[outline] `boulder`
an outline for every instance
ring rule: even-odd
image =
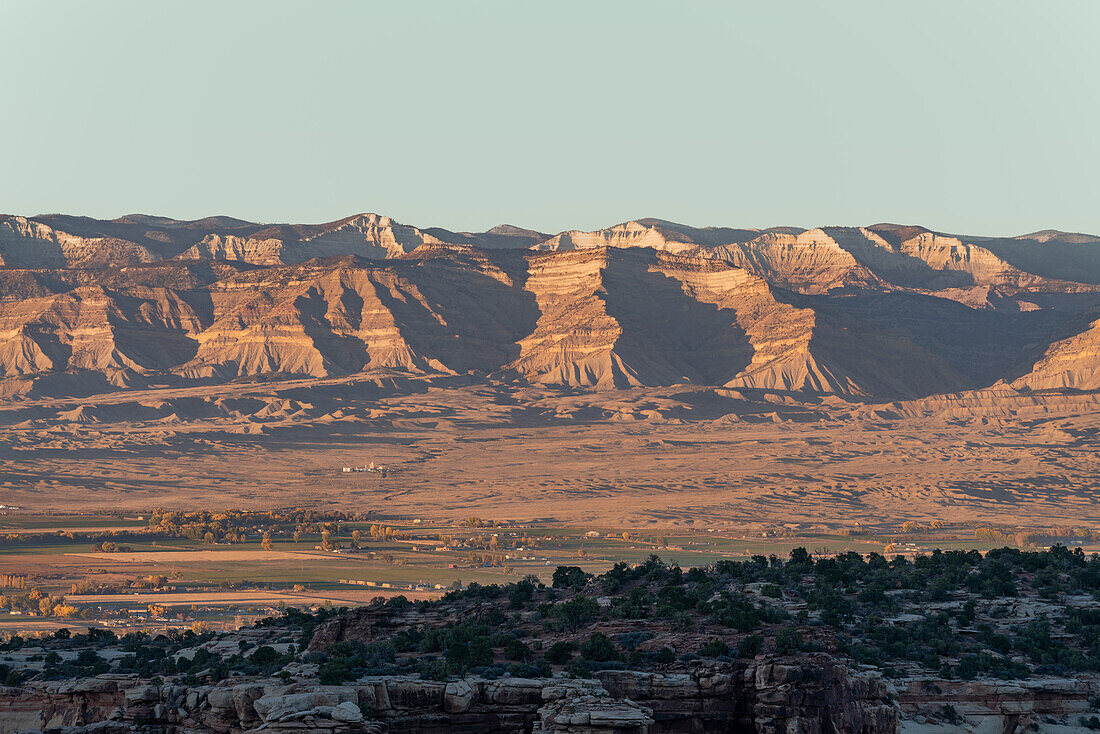
[[[517,678],[509,678],[487,684],[485,690],[486,699],[496,704],[503,705],[537,705],[542,703],[544,683],[538,680]]]
[[[264,695],[265,690],[262,685],[246,685],[234,687],[232,701],[237,718],[243,723],[252,722],[259,718],[254,708],[254,702]]]
[[[119,690],[119,681],[114,679],[106,679],[95,677],[62,682],[58,687],[57,692],[62,695],[111,693]]]
[[[657,699],[673,699],[694,698],[700,696],[700,687],[698,682],[686,674],[669,674],[665,675],[655,675],[652,680],[651,687],[651,697]]]
[[[595,676],[610,695],[615,697],[630,698],[635,700],[653,697],[653,686],[654,674],[645,672],[629,671],[606,670],[596,672]]]
[[[359,707],[355,704],[349,701],[345,701],[333,707],[331,716],[334,720],[346,722],[360,722],[364,717]]]
[[[160,687],[152,685],[145,685],[132,688],[126,691],[125,696],[125,700],[128,705],[139,703],[152,703],[160,701]]]
[[[443,704],[444,710],[449,713],[462,713],[468,711],[475,698],[475,690],[466,679],[447,683],[444,691]]]
[[[397,710],[409,710],[438,709],[442,707],[445,686],[443,682],[428,681],[403,677],[387,678],[386,687],[390,708]]]
[[[699,676],[697,680],[701,695],[706,696],[711,696],[722,697],[730,695],[733,689],[732,680],[732,675],[725,673],[712,673]]]
[[[211,689],[207,695],[206,701],[210,710],[214,715],[221,716],[236,716],[236,708],[234,702],[234,692],[232,688],[224,687]]]
[[[255,700],[253,706],[257,716],[265,722],[272,722],[299,717],[321,707],[334,708],[343,702],[349,702],[358,708],[358,695],[354,688],[343,686],[324,686],[302,692],[267,694]]]
[[[534,727],[534,734],[646,734],[654,723],[651,710],[644,708],[629,700],[618,700],[592,695],[581,695],[575,698],[564,698],[549,702],[538,711],[539,718]]]
[[[387,678],[383,677],[361,678],[355,685],[359,701],[362,706],[374,711],[385,711],[391,709],[387,685]]]

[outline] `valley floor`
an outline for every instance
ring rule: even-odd
[[[893,529],[906,520],[1036,527],[1097,524],[1100,514],[1094,489],[1100,476],[1100,396],[1093,394],[1032,395],[992,390],[880,405],[774,394],[686,387],[599,391],[535,388],[502,383],[471,385],[455,380],[391,380],[354,378],[121,391],[79,399],[23,399],[0,404],[0,504],[38,512],[67,508],[98,509],[311,507],[375,512],[383,519],[456,520],[475,514],[489,519],[644,528],[677,527],[732,529],[775,523],[797,524],[800,530]],[[344,472],[343,467],[364,467],[373,461],[388,472]]]

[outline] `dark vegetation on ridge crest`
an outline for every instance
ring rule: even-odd
[[[1100,670],[1100,617],[1093,604],[1100,595],[1100,558],[1056,546],[1050,551],[1026,552],[1005,548],[983,555],[975,551],[936,552],[911,561],[851,553],[815,560],[802,548],[792,551],[787,561],[757,555],[748,561],[721,561],[711,567],[683,570],[655,558],[632,568],[621,563],[596,578],[576,567],[558,567],[549,588],[529,580],[506,586],[471,586],[434,602],[409,603],[394,600],[351,613],[346,623],[329,622],[309,645],[331,671],[359,675],[369,670],[354,663],[361,646],[393,648],[396,669],[436,676],[459,674],[476,667],[481,674],[529,675],[533,664],[543,675],[549,667],[581,676],[606,668],[667,669],[705,658],[728,659],[765,654],[827,651],[882,670],[887,675],[919,674],[968,679],[977,677],[1020,678],[1035,674],[1063,674],[1079,670]],[[354,635],[356,617],[372,619],[371,635],[361,640]],[[1004,626],[1004,620],[1026,606],[1028,621]],[[338,628],[344,638],[328,644],[326,633]]]
[[[532,577],[509,585],[471,585],[435,601],[411,602],[399,596],[355,610],[323,609],[312,615],[295,609],[259,622],[257,628],[286,628],[297,640],[283,651],[243,642],[233,654],[211,650],[212,633],[129,634],[122,638],[100,629],[74,635],[63,629],[44,642],[12,637],[0,649],[9,651],[39,645],[46,648],[42,673],[4,667],[0,676],[10,686],[32,677],[55,679],[130,671],[145,677],[173,677],[190,684],[238,675],[292,676],[296,664],[317,665],[321,683],[335,684],[372,674],[415,674],[435,680],[461,675],[543,677],[561,671],[580,678],[604,669],[681,670],[705,661],[733,663],[737,658],[822,651],[878,669],[888,676],[1013,679],[1100,670],[1100,557],[1056,546],[1049,551],[1027,552],[1006,548],[989,552],[939,551],[910,560],[852,553],[818,559],[797,547],[786,560],[761,556],[685,570],[654,557],[634,568],[621,563],[598,577],[572,566],[557,567],[549,586]],[[125,653],[110,664],[97,650],[120,647]]]

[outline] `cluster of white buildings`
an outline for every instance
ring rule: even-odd
[[[369,465],[364,467],[348,466],[343,466],[342,473],[354,473],[375,472],[379,472],[385,475],[388,471],[387,467],[383,466],[376,466],[375,462],[371,461]]]

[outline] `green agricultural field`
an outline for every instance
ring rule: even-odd
[[[134,515],[25,515],[3,514],[0,518],[0,535],[6,531],[23,530],[126,529],[130,531],[147,527],[145,520],[140,520]]]
[[[340,579],[357,580],[404,585],[421,583],[450,585],[456,581],[464,583],[475,581],[482,584],[515,582],[518,577],[476,569],[451,569],[417,565],[398,565],[338,556],[330,558],[301,554],[301,558],[218,563],[193,563],[172,568],[181,575],[172,582],[181,585],[215,585],[225,582],[257,582],[279,586],[290,586],[298,584],[314,589],[351,588],[365,590],[362,586],[341,584]]]
[[[58,555],[96,552],[93,543],[81,542],[68,542],[55,536],[51,536],[39,541],[28,543],[10,544],[0,541],[0,556],[39,555]],[[170,539],[172,540],[142,541],[119,540],[120,544],[128,546],[135,552],[186,550],[197,548],[199,544],[187,545],[193,541]],[[106,560],[113,554],[100,553]]]

